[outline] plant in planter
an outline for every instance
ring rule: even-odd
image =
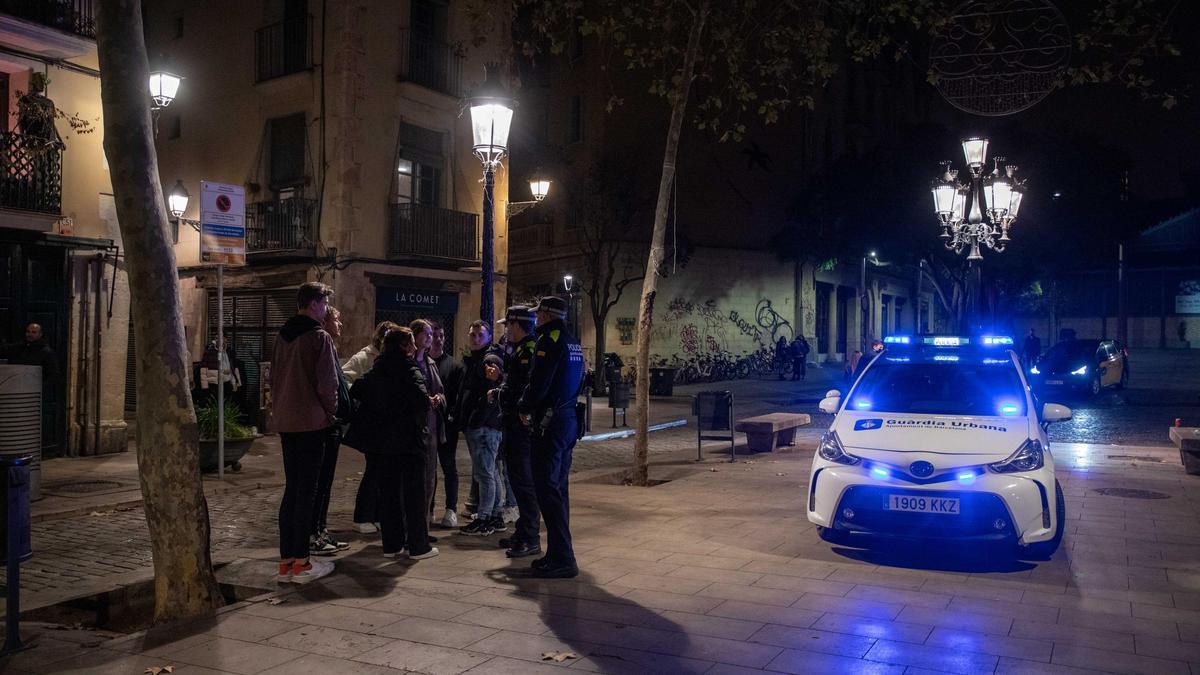
[[[237,404],[231,401],[225,401],[225,452],[224,456],[225,464],[235,472],[241,469],[240,460],[260,436],[255,428],[242,424],[242,414]],[[215,398],[196,405],[196,411],[200,442],[200,467],[202,472],[212,472],[218,469],[218,417],[219,409]]]

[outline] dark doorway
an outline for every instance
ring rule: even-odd
[[[376,293],[376,303],[375,322],[392,321],[402,326],[406,326],[415,319],[426,319],[441,325],[445,332],[447,350],[453,350],[454,343],[454,324],[458,306],[458,294],[452,291],[423,289],[404,287],[378,287]]]

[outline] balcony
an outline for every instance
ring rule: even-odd
[[[315,250],[315,225],[316,199],[289,198],[276,201],[251,203],[246,206],[246,223],[247,253],[284,253]]]
[[[478,214],[460,212],[423,204],[406,203],[391,205],[390,218],[390,232],[388,256],[390,260],[426,259],[461,265],[480,264]]]
[[[402,30],[400,50],[401,58],[401,67],[400,80],[414,83],[432,90],[458,98],[462,96],[462,68],[464,59],[453,47],[410,30]]]
[[[94,40],[96,36],[96,23],[93,8],[93,0],[0,0],[0,13],[78,36]]]
[[[57,215],[61,213],[62,177],[62,144],[13,132],[0,132],[0,208],[12,209]]]
[[[312,69],[312,17],[305,16],[287,20],[258,29],[255,34],[256,72],[256,83]]]
[[[513,259],[525,259],[547,254],[549,250],[554,248],[556,243],[554,222],[543,222],[519,227],[513,227],[510,232],[509,256]]]

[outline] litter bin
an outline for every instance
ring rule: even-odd
[[[603,371],[605,388],[611,387],[613,383],[622,381],[622,375],[623,361],[617,353],[612,352],[608,352],[603,355],[603,361],[601,366]],[[605,393],[604,391],[596,392],[597,395]]]
[[[4,535],[0,537],[0,561],[7,560],[9,535],[16,533],[18,557],[23,561],[27,560],[32,556],[31,539],[30,484],[30,468],[33,457],[26,455],[0,454],[0,523],[4,523],[5,530]]]
[[[40,366],[1,364],[0,369],[0,456],[28,456],[30,460],[26,466],[29,474],[29,496],[33,501],[40,498],[42,426],[42,375]]]
[[[672,368],[652,368],[648,369],[650,374],[649,391],[650,395],[663,396],[673,396],[673,386],[676,369]]]
[[[630,389],[628,384],[619,380],[609,383],[608,407],[612,409],[625,409],[629,407],[630,397]]]

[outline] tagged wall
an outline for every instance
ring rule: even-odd
[[[711,381],[773,374],[774,344],[781,337],[791,340],[796,333],[791,321],[795,314],[794,270],[791,264],[781,263],[769,252],[701,248],[695,251],[687,266],[659,281],[651,344],[651,366],[677,367],[676,381],[681,383]],[[639,286],[629,290],[609,315],[606,338],[608,350],[618,353],[629,367],[635,360]]]

